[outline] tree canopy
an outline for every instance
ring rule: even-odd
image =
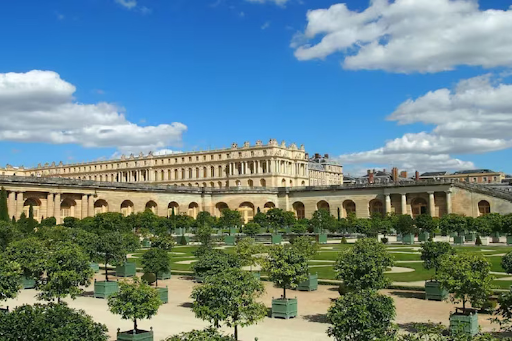
[[[47,250],[43,246],[42,242],[35,238],[30,238],[12,242],[5,252],[5,259],[18,263],[20,265],[23,277],[39,280],[44,271],[47,254]]]
[[[196,276],[203,278],[221,272],[225,269],[230,268],[241,268],[240,260],[236,256],[226,253],[221,250],[215,249],[209,249],[198,257],[198,261],[194,263],[193,268]]]
[[[15,298],[19,292],[21,288],[21,280],[22,270],[19,264],[4,257],[0,255],[0,302],[9,299]]]
[[[337,221],[335,217],[331,215],[329,211],[325,209],[319,209],[313,213],[313,217],[310,220],[310,225],[317,229],[319,233],[323,233],[326,231],[336,232],[337,228]]]
[[[158,275],[163,273],[167,273],[171,271],[171,258],[170,254],[166,250],[158,248],[151,248],[142,254],[142,265],[145,273],[154,273],[156,277],[156,286],[158,286]]]
[[[182,333],[178,335],[171,336],[165,339],[165,341],[235,341],[234,337],[222,335],[217,329],[211,327],[204,330],[193,330],[189,332]]]
[[[434,269],[436,274],[440,266],[441,261],[443,257],[455,254],[455,250],[453,248],[449,243],[445,242],[438,242],[428,241],[422,244],[421,255],[421,260],[423,260],[425,269]]]

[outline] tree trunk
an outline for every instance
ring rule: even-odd
[[[283,289],[283,299],[286,299],[286,284],[284,284]]]
[[[464,298],[462,301],[463,305],[463,310],[465,314],[465,307],[466,301]]]
[[[156,280],[155,285],[157,288],[158,286],[158,273],[155,273]]]
[[[105,265],[105,270],[106,282],[108,282],[108,272],[107,268],[108,258],[107,256],[105,259],[105,263],[104,267]]]
[[[238,325],[235,325],[234,328],[234,337],[236,341],[238,341]]]
[[[136,335],[137,331],[137,319],[134,319],[134,332]]]

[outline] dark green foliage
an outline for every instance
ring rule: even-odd
[[[297,222],[291,226],[291,232],[298,234],[303,234],[307,232],[307,225],[300,221]]]
[[[393,266],[393,260],[391,255],[386,251],[386,247],[374,239],[366,238],[364,239],[359,239],[355,244],[353,248],[340,252],[334,268],[337,274],[337,278],[343,280],[346,284],[347,288],[353,291],[358,291],[368,289],[372,289],[376,290],[384,288],[389,284],[389,279],[383,275],[387,268]]]
[[[244,234],[245,234],[252,237],[256,236],[260,231],[261,227],[260,225],[254,222],[250,222],[246,224],[245,224],[242,230]]]
[[[94,217],[86,217],[77,222],[77,228],[79,228],[89,232],[95,232],[95,226],[96,222]]]
[[[324,209],[321,209],[314,212],[311,220],[310,218],[310,224],[312,227],[317,229],[320,233],[324,233],[325,231],[336,232],[337,230],[337,221],[335,217],[331,215],[329,211]]]
[[[508,235],[512,235],[512,214],[509,214],[502,216],[502,231]]]
[[[119,232],[115,231],[114,232],[106,233],[99,238],[97,250],[97,254],[95,258],[98,261],[102,261],[105,265],[105,277],[108,282],[108,272],[106,268],[108,264],[121,264],[125,260],[127,252],[126,245],[124,239],[124,235]]]
[[[381,213],[373,213],[370,218],[369,221],[369,233],[372,237],[376,237],[379,233],[386,235],[390,233],[393,227],[393,224],[391,220],[388,216],[380,214]]]
[[[394,217],[395,225],[396,223],[395,228],[398,233],[403,235],[406,234],[412,234],[416,232],[416,227],[415,227],[413,218],[410,215],[406,214],[404,215],[397,215]]]
[[[217,329],[211,327],[204,330],[195,330],[188,332],[182,333],[178,335],[171,336],[165,339],[165,341],[236,341],[233,337],[229,336],[225,336],[220,333]]]
[[[87,256],[88,261],[93,262],[99,260],[99,253],[98,246],[100,243],[100,237],[93,233],[80,229],[72,229],[70,235],[70,240],[81,248],[82,252]]]
[[[171,268],[171,257],[168,251],[162,249],[156,248],[151,248],[145,252],[142,257],[142,264],[144,272],[148,273],[154,273],[158,277],[159,274],[166,273],[170,272]],[[156,280],[156,286],[158,286],[158,280]]]
[[[497,309],[496,314],[502,317],[500,319],[496,318],[493,322],[499,323],[502,329],[509,331],[512,331],[512,288],[508,292],[498,297],[499,308]]]
[[[151,247],[154,248],[162,249],[170,252],[175,245],[176,244],[174,238],[169,234],[163,234],[156,237],[151,238]]]
[[[179,245],[182,245],[183,246],[188,244],[187,240],[185,236],[186,235],[181,235],[179,241]]]
[[[266,220],[268,224],[270,229],[274,231],[274,233],[278,233],[276,232],[281,228],[285,226],[285,217],[283,209],[273,208],[266,212]]]
[[[213,237],[214,231],[210,224],[204,224],[199,226],[198,227],[196,233],[196,237],[203,247],[211,247],[213,242]]]
[[[381,237],[381,242],[384,244],[388,244],[389,239],[387,237],[383,237],[382,239]]]
[[[195,287],[191,296],[194,300],[193,309],[196,317],[211,322],[215,327],[219,327],[221,322],[225,323],[229,327],[234,327],[234,338],[238,341],[238,326],[245,327],[256,323],[260,320],[264,319],[267,313],[265,305],[256,301],[264,292],[264,285],[250,273],[236,268],[232,268],[207,278],[204,285]]]
[[[56,226],[56,221],[55,217],[49,217],[42,220],[40,224],[40,225],[46,227],[51,227]]]
[[[341,244],[347,244],[347,239],[343,236],[341,239]]]
[[[122,232],[120,233],[132,232],[131,228],[126,222],[126,220],[121,213],[108,212],[106,213],[101,213],[97,214],[94,218],[94,222],[93,229],[95,233],[99,234],[103,234],[115,232]]]
[[[50,303],[48,304],[23,305],[16,308],[8,314],[0,315],[0,339],[4,341],[84,341],[107,341],[109,338],[107,333],[108,329],[104,324],[96,323],[92,318],[83,311],[70,308],[65,304],[58,304]]]
[[[221,211],[221,216],[219,220],[219,225],[223,228],[239,228],[242,226],[243,222],[240,211],[225,209]]]
[[[4,187],[1,187],[0,192],[0,221],[9,222],[10,220],[8,209],[7,200],[7,193]]]
[[[266,214],[261,212],[258,212],[253,218],[252,222],[256,223],[257,224],[264,228],[267,228],[268,226],[268,222],[266,216]]]
[[[197,262],[194,263],[193,268],[196,276],[204,278],[208,276],[213,275],[219,273],[225,269],[232,268],[240,268],[241,264],[239,259],[235,255],[227,254],[221,250],[215,249],[210,249],[199,257]]]
[[[13,227],[12,223],[10,223],[10,221],[5,222],[0,220],[0,252],[3,252],[7,247],[15,238],[16,234],[16,230]]]
[[[471,217],[467,217],[468,229],[468,230],[476,232],[480,236],[489,236],[492,232],[490,220],[486,218],[484,217],[486,216],[482,216],[475,218]]]
[[[9,299],[15,298],[21,288],[21,278],[22,272],[21,268],[19,264],[4,257],[0,255],[0,302]]]
[[[290,240],[290,243],[295,250],[300,253],[301,253],[308,259],[312,258],[318,251],[320,247],[318,243],[316,243],[314,239],[310,237],[304,236],[299,236],[301,237],[297,237]]]
[[[420,214],[422,215],[418,215],[415,219],[415,224],[417,228],[423,232],[427,232],[431,234],[435,233],[434,232],[437,228],[437,221],[433,219],[433,217],[429,214]]]
[[[37,238],[43,242],[46,248],[47,248],[51,251],[55,247],[56,243],[61,242],[70,241],[73,230],[67,227],[59,225],[60,226],[48,227],[40,227],[34,234]]]
[[[489,227],[490,228],[492,232],[498,233],[503,232],[503,220],[502,215],[501,215],[497,213],[492,213],[481,216],[481,219],[485,219],[488,223]]]
[[[482,241],[480,236],[479,234],[476,238],[475,242],[475,246],[480,246],[482,245]]]
[[[459,234],[463,233],[467,228],[467,221],[465,217],[461,215],[455,214],[448,214],[443,216],[440,220],[440,227],[443,233],[443,234],[447,235],[451,232],[455,232]]]
[[[244,266],[249,266],[251,267],[257,264],[257,258],[252,256],[260,252],[261,248],[255,241],[253,238],[247,237],[238,241],[236,248],[236,254],[238,258],[241,265]]]
[[[434,269],[436,274],[440,266],[440,263],[443,257],[455,254],[455,251],[449,243],[445,242],[438,242],[428,241],[422,244],[421,256],[421,260],[423,260],[425,269]]]
[[[157,277],[154,273],[148,272],[145,272],[141,278],[142,280],[143,281],[149,284],[150,285],[156,282],[157,281]]]
[[[501,261],[501,265],[502,267],[507,273],[512,274],[512,252],[510,252],[505,255],[505,257],[504,255]]]
[[[44,272],[46,259],[48,252],[46,248],[44,247],[42,242],[34,238],[30,238],[12,242],[6,250],[4,255],[7,260],[15,262],[20,265],[23,275],[28,278],[39,280],[43,273]]]
[[[212,215],[208,212],[206,211],[202,211],[198,213],[194,223],[194,225],[196,229],[203,226],[214,226],[215,222],[215,217],[211,216]]]
[[[29,209],[29,216],[27,220],[27,232],[32,233],[37,225],[37,221],[34,218],[33,206],[34,205],[30,204]]]
[[[79,219],[78,219],[74,217],[65,217],[63,220],[63,225],[66,227],[70,228],[74,228],[78,227],[78,225]]]
[[[354,232],[366,235],[370,235],[372,234],[371,227],[371,223],[369,219],[363,218],[354,218],[350,220],[350,230]]]
[[[392,298],[378,293],[371,290],[362,290],[364,291],[350,293],[339,297],[329,309],[327,317],[331,325],[327,330],[327,334],[338,341],[343,341],[347,340],[354,341],[392,340],[395,333],[392,322],[396,315],[394,303]]]

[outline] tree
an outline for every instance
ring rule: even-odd
[[[503,216],[498,213],[492,213],[481,216],[483,217],[481,218],[487,220],[490,228],[492,232],[497,233],[501,233],[503,230],[503,221],[502,217]]]
[[[319,249],[319,244],[315,242],[313,238],[306,236],[300,236],[290,240],[290,242],[292,246],[297,252],[301,253],[308,259],[312,258],[318,251]]]
[[[296,221],[291,227],[291,232],[298,234],[303,234],[307,232],[307,224],[305,224],[301,221]]]
[[[18,263],[21,268],[23,277],[32,279],[39,280],[43,273],[44,272],[47,255],[47,251],[44,247],[41,241],[34,238],[29,238],[11,243],[5,252],[5,258],[10,261]]]
[[[30,204],[29,209],[29,214],[27,222],[27,231],[32,233],[37,225],[37,222],[34,218],[34,211],[33,206],[34,205]]]
[[[277,286],[283,288],[283,299],[286,299],[286,288],[295,288],[302,282],[306,281],[308,277],[308,265],[306,256],[300,252],[288,245],[276,245],[269,248],[268,257],[263,262],[263,271],[267,273],[270,280],[272,282]]]
[[[512,288],[507,292],[499,296],[498,300],[499,306],[496,311],[496,315],[500,315],[501,319],[497,318],[491,321],[500,324],[501,329],[503,329],[507,331],[511,331],[512,327]]]
[[[507,273],[512,274],[512,252],[508,252],[505,256],[502,257],[501,264],[502,267]]]
[[[270,229],[271,229],[276,233],[277,233],[279,229],[285,226],[285,217],[283,209],[273,208],[266,212],[266,220],[268,224]]]
[[[252,266],[256,265],[257,259],[252,256],[260,252],[260,247],[256,243],[254,239],[249,237],[247,237],[240,240],[239,241],[236,246],[236,254],[242,266],[250,266],[252,272]]]
[[[195,330],[168,337],[163,341],[236,341],[233,337],[229,336],[225,336],[219,333],[217,329],[211,327],[204,330]]]
[[[101,213],[97,214],[94,218],[94,223],[93,228],[96,233],[100,235],[117,231],[122,233],[131,232],[131,226],[128,226],[124,217],[121,213],[108,212],[106,213]]]
[[[402,215],[397,215],[394,217],[395,227],[396,231],[400,234],[404,235],[408,234],[412,234],[416,232],[416,227],[415,229],[414,221],[410,215],[406,214]]]
[[[467,222],[465,217],[461,215],[456,214],[448,214],[443,216],[440,220],[440,227],[444,234],[448,234],[451,232],[455,232],[459,235],[464,232],[467,228]]]
[[[99,254],[98,246],[100,243],[100,237],[93,233],[77,228],[72,230],[71,231],[70,236],[70,240],[74,243],[78,245],[86,256],[88,261],[93,262],[98,259],[98,252]]]
[[[354,217],[349,220],[350,222],[350,229],[355,232],[366,235],[369,235],[371,231],[371,222],[369,219],[363,218],[358,218]]]
[[[8,213],[7,197],[7,193],[4,187],[1,187],[0,192],[0,221],[9,222],[10,222],[9,211]]]
[[[261,212],[259,212],[255,214],[252,221],[253,222],[257,224],[266,229],[267,227],[268,229],[268,223],[266,214]]]
[[[479,217],[468,220],[468,229],[477,232],[479,236],[488,236],[490,235],[492,231],[489,220],[484,218],[486,216],[479,216]],[[469,216],[468,219],[470,218]]]
[[[243,222],[241,215],[239,211],[227,209],[223,209],[221,213],[221,216],[219,222],[220,226],[224,228],[238,228],[242,226]]]
[[[509,214],[502,216],[502,220],[501,218],[502,224],[502,231],[506,233],[508,235],[512,235],[512,214]]]
[[[429,234],[433,234],[437,227],[436,221],[433,218],[430,214],[419,214],[415,219],[415,224],[417,228],[423,232],[428,232]]]
[[[147,284],[143,282],[139,278],[135,276],[132,283],[130,283],[123,281],[119,283],[119,292],[113,294],[108,297],[108,305],[111,312],[115,314],[121,315],[121,319],[132,320],[134,324],[133,334],[137,334],[138,328],[137,321],[141,319],[149,319],[156,314],[159,308],[163,304],[158,295],[158,291]]]
[[[319,209],[313,213],[313,217],[310,220],[310,224],[315,228],[317,228],[319,233],[323,233],[327,230],[334,232],[337,230],[337,221],[335,217],[331,215],[329,211],[325,209]]]
[[[54,217],[50,217],[42,219],[40,225],[46,227],[51,227],[56,226],[56,218]]]
[[[392,322],[396,315],[394,303],[392,298],[378,293],[372,290],[364,290],[362,291],[353,293],[339,297],[329,309],[327,314],[327,318],[332,326],[328,328],[327,334],[339,341],[345,340],[356,341],[360,341],[383,340],[387,336],[389,340],[395,333]]]
[[[12,223],[9,221],[5,222],[5,221],[0,220],[0,252],[3,252],[11,242],[15,239],[16,235],[15,230],[13,227]]]
[[[151,247],[154,248],[162,249],[168,251],[169,253],[176,244],[174,239],[171,234],[166,233],[152,238],[151,241]]]
[[[78,310],[70,308],[64,303],[58,304],[51,303],[47,304],[23,305],[18,307],[8,314],[0,315],[0,338],[4,341],[45,341],[49,340],[64,341],[80,341],[84,340],[91,341],[106,341],[109,339],[107,327],[103,324],[97,323],[88,315],[82,310]]]
[[[242,232],[245,234],[252,237],[256,236],[260,231],[261,227],[260,225],[254,222],[248,222],[248,223],[244,225]]]
[[[39,286],[40,292],[37,296],[40,299],[51,301],[56,297],[59,302],[68,295],[73,299],[84,291],[79,286],[87,286],[91,284],[91,279],[94,273],[89,264],[89,260],[87,256],[81,249],[71,242],[61,242],[56,247],[54,251],[50,253],[45,266],[46,277]]]
[[[210,249],[198,257],[198,261],[194,263],[193,268],[196,276],[203,278],[213,275],[222,271],[227,268],[241,268],[240,260],[236,256],[226,253],[221,250],[215,249]]]
[[[228,327],[234,327],[234,339],[238,341],[238,326],[244,327],[256,323],[260,320],[264,319],[267,313],[265,305],[255,301],[264,293],[264,287],[262,283],[249,273],[236,268],[232,268],[207,278],[205,284],[194,288],[191,296],[194,300],[193,306],[193,310],[197,318],[209,321],[218,328],[220,322],[224,322]]]
[[[125,243],[123,239],[123,236],[120,232],[114,231],[109,233],[106,233],[99,238],[98,247],[98,253],[96,259],[99,261],[104,261],[105,267],[105,278],[108,283],[108,277],[107,264],[120,264],[125,260],[127,252]]]
[[[154,273],[156,277],[156,282],[155,286],[158,286],[158,275],[163,273],[167,273],[171,271],[171,257],[167,250],[152,247],[143,254],[142,259],[142,265],[145,273]]]
[[[447,256],[454,255],[455,251],[449,243],[445,242],[438,242],[428,241],[422,244],[421,257],[424,262],[424,268],[428,270],[434,268],[436,277],[442,259]]]
[[[198,227],[196,233],[196,237],[203,247],[207,248],[211,248],[212,246],[213,240],[212,234],[213,236],[214,231],[210,224],[204,224],[199,226]]]
[[[196,228],[207,225],[208,226],[213,226],[215,222],[215,217],[211,216],[212,215],[208,212],[206,211],[202,211],[198,213],[196,217],[195,224],[194,224]]]
[[[65,227],[72,228],[77,228],[79,223],[79,219],[74,217],[65,217],[63,220],[63,224]]]
[[[452,294],[451,301],[455,303],[462,301],[463,307],[464,311],[468,301],[475,307],[480,306],[487,301],[488,295],[491,293],[493,276],[490,273],[490,264],[481,254],[460,254],[443,258],[440,264],[437,279],[441,284],[445,288]]]
[[[389,280],[384,274],[386,269],[393,266],[393,260],[391,255],[386,251],[386,247],[373,238],[367,238],[363,239],[359,239],[355,244],[353,248],[340,252],[334,267],[338,279],[342,279],[348,290],[357,291],[368,289],[372,289],[376,290],[384,288],[389,284]]]
[[[0,256],[0,301],[15,298],[21,288],[21,278],[22,272],[21,268],[19,264],[4,257]]]

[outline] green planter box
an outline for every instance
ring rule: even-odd
[[[7,308],[0,308],[0,314],[5,314],[9,313],[9,307],[5,307]]]
[[[449,235],[450,237],[454,237],[458,236],[458,233],[456,232],[451,232]]]
[[[454,313],[450,315],[450,332],[453,334],[458,332],[461,333],[461,332],[469,336],[475,336],[479,331],[478,315],[476,311],[469,314],[465,314],[458,312]]]
[[[318,286],[318,274],[313,274],[315,275],[309,274],[308,280],[307,280],[303,282],[298,285],[297,290],[302,291],[313,291],[317,290]]]
[[[253,275],[255,279],[260,280],[261,280],[261,273],[259,272],[252,272]]]
[[[507,245],[511,245],[512,243],[512,235],[507,235],[506,239]]]
[[[465,237],[465,241],[470,242],[475,242],[476,238],[475,233],[468,233],[463,237]]]
[[[274,244],[281,244],[282,240],[282,235],[278,234],[273,234],[271,237],[271,243]]]
[[[136,272],[136,263],[130,262],[125,262],[124,264],[116,267],[116,276],[119,277],[131,277],[135,276]]]
[[[431,235],[427,232],[420,232],[418,235],[418,241],[420,242],[424,242],[428,241],[428,240],[430,236]]]
[[[194,278],[195,282],[199,283],[203,283],[204,282],[204,278],[201,276],[195,276]]]
[[[441,287],[440,283],[436,281],[426,281],[425,284],[425,299],[428,300],[442,301],[447,298],[449,294],[447,290]]]
[[[153,341],[154,339],[153,331],[151,329],[150,331],[138,330],[138,333],[136,334],[133,333],[133,330],[122,332],[118,329],[117,336],[117,341]]]
[[[35,288],[35,280],[31,278],[28,278],[23,276],[21,280],[22,284],[22,288],[25,289],[30,289]]]
[[[499,243],[500,241],[500,233],[498,232],[494,232],[492,233],[491,234],[491,243]]]
[[[236,237],[232,235],[228,235],[224,236],[224,243],[227,245],[235,245],[235,239]]]
[[[162,280],[171,279],[171,272],[166,272],[158,274],[157,278],[159,279],[157,280]]]
[[[232,237],[233,236],[237,233],[237,229],[235,228],[231,228],[229,229],[229,233]]]
[[[414,234],[407,234],[402,236],[402,244],[406,245],[410,245],[414,244]]]
[[[272,308],[271,310],[272,318],[283,318],[287,319],[292,318],[297,316],[297,298],[289,299],[291,298],[284,299],[280,298],[278,299],[272,299]]]
[[[157,289],[159,296],[160,299],[163,303],[164,304],[168,303],[168,287],[164,287],[166,288],[157,288]]]
[[[327,242],[327,234],[318,234],[317,236],[316,234],[316,239],[319,244],[326,244]]]
[[[396,239],[397,237],[397,242],[402,242],[403,237],[401,236],[403,235],[397,235]]]
[[[141,243],[142,247],[145,248],[149,248],[151,245],[151,243],[149,239],[143,239]]]
[[[110,282],[102,281],[96,281],[95,279],[94,286],[94,297],[96,298],[100,298],[104,299],[108,298],[111,294],[116,293],[119,291],[118,282],[116,281],[108,281]]]
[[[100,269],[99,266],[100,265],[94,262],[90,262],[89,265],[90,263],[90,268],[96,273],[98,273]]]
[[[455,236],[454,239],[454,244],[461,245],[463,245],[465,241],[465,240],[464,236]]]

